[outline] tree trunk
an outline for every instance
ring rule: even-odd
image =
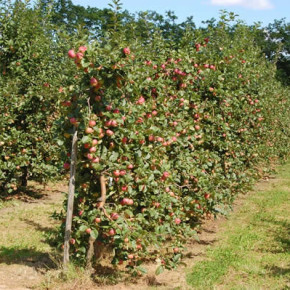
[[[66,226],[65,229],[64,251],[64,256],[63,261],[64,265],[64,269],[66,269],[69,262],[69,251],[70,243],[69,245],[71,235],[72,221],[73,209],[75,190],[75,176],[76,172],[77,152],[77,130],[75,127],[74,131],[72,143],[71,159],[70,170],[70,175],[69,188],[67,206]]]

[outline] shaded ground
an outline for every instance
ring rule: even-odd
[[[24,195],[19,195],[12,201],[8,201],[0,210],[0,289],[29,289],[42,281],[46,270],[54,267],[55,263],[50,256],[53,252],[46,239],[47,234],[52,232],[56,224],[54,220],[49,217],[55,210],[59,210],[63,200],[63,196],[62,192],[67,190],[63,184],[50,185],[44,189],[41,185],[30,184],[30,191]]]
[[[56,222],[49,217],[56,210],[60,210],[64,195],[61,192],[67,192],[67,188],[64,184],[49,185],[45,190],[33,183],[31,188],[34,198],[26,196],[10,201],[0,208],[0,289],[102,289],[107,290],[138,289],[289,289],[290,285],[287,279],[289,272],[289,218],[290,168],[289,164],[280,168],[280,173],[277,177],[262,181],[255,187],[254,191],[239,197],[234,205],[235,211],[227,219],[223,217],[216,220],[205,220],[200,235],[200,242],[192,241],[188,246],[187,254],[183,261],[187,265],[180,265],[176,271],[165,271],[159,276],[155,276],[156,265],[146,265],[149,274],[135,282],[129,279],[128,283],[121,282],[113,286],[98,286],[101,282],[115,284],[119,277],[102,275],[98,277],[98,285],[91,280],[90,274],[77,269],[71,269],[67,280],[63,282],[63,277],[57,268],[60,264],[59,260],[47,242],[47,235],[55,230]]]

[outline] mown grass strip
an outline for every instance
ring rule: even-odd
[[[196,264],[187,276],[187,284],[195,289],[290,289],[290,271],[289,267],[290,261],[290,252],[289,236],[290,222],[289,216],[290,208],[289,198],[290,188],[290,165],[289,163],[279,168],[279,173],[274,180],[269,181],[267,188],[263,183],[263,188],[257,186],[254,192],[249,195],[242,206],[238,211],[231,214],[228,221],[223,227],[220,232],[221,241],[218,245],[210,247],[206,253],[206,259],[201,261]]]

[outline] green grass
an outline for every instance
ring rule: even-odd
[[[231,214],[228,221],[222,228],[219,234],[221,241],[216,245],[208,248],[205,259],[197,263],[190,271],[187,276],[187,282],[189,286],[195,289],[290,289],[290,245],[289,241],[290,219],[290,205],[289,201],[290,187],[290,164],[286,164],[278,169],[280,173],[275,179],[268,184],[264,181],[264,186],[259,185],[254,191],[248,195],[243,204],[239,210]]]
[[[56,222],[48,217],[60,207],[59,200],[51,200],[51,202],[42,203],[37,201],[29,203],[19,202],[21,201],[14,202],[10,201],[4,204],[0,210],[1,217],[0,222],[0,264],[13,264],[18,263],[23,264],[33,262],[43,262],[43,264],[49,263],[49,256],[53,251],[48,242],[47,237],[48,234],[54,231]]]

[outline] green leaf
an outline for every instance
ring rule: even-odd
[[[90,236],[95,239],[98,237],[98,231],[95,229],[94,229],[90,232]]]
[[[164,273],[164,269],[165,269],[163,265],[159,265],[156,270],[155,273],[156,275],[160,275],[163,271]]]

